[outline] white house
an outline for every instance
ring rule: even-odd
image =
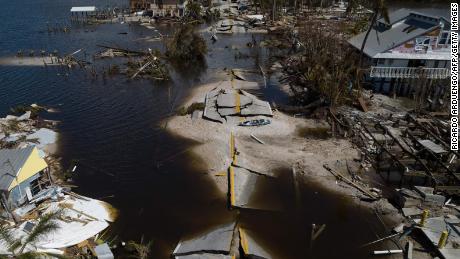
[[[447,79],[450,75],[450,51],[451,47],[450,30],[450,23],[446,18],[417,12],[406,9],[401,9],[389,14],[389,23],[382,18],[378,20],[369,35],[364,50],[370,69],[367,75],[376,87],[406,91],[406,85],[411,84],[410,79],[415,79],[423,77],[430,79]],[[351,45],[359,50],[361,48],[366,32],[364,32],[348,40]]]

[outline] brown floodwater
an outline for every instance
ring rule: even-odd
[[[277,258],[367,258],[372,250],[379,246],[360,248],[361,245],[376,239],[384,234],[384,230],[376,216],[358,204],[354,203],[351,198],[331,191],[314,182],[299,180],[298,199],[295,193],[291,170],[283,167],[276,172],[277,178],[276,183],[270,187],[266,185],[259,189],[259,185],[255,187],[255,195],[257,200],[266,195],[277,195],[283,204],[284,210],[279,212],[274,212],[250,210],[243,210],[239,215],[239,222],[246,229],[250,230],[254,238],[266,249]],[[326,227],[310,249],[310,240],[312,224],[320,225],[326,223]],[[265,203],[270,203],[268,199]]]

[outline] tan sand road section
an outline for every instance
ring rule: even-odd
[[[3,57],[1,58],[0,59],[0,65],[7,66],[44,66],[61,65],[58,61],[57,63],[56,57]]]

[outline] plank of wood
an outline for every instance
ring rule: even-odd
[[[250,134],[251,138],[252,138],[261,144],[265,144],[263,141],[258,138],[253,134]]]
[[[362,110],[365,112],[369,111],[368,110],[368,108],[363,98],[362,97],[358,97],[358,101],[360,105]]]
[[[376,199],[379,198],[372,193],[361,186],[360,186],[344,176],[338,172],[329,167],[327,164],[324,164],[323,167],[330,172],[337,178],[349,184],[357,189],[372,199]]]

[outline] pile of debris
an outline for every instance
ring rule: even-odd
[[[125,65],[127,65],[127,75],[131,78],[129,79],[134,79],[138,76],[140,76],[158,81],[166,81],[170,79],[169,72],[165,63],[163,63],[160,59],[153,55],[152,55],[138,62],[129,62]]]
[[[93,56],[96,58],[105,58],[122,57],[143,56],[148,55],[148,53],[140,51],[132,50],[124,48],[120,48],[102,45],[98,45],[96,46],[101,47],[105,49],[105,50],[98,53]]]
[[[2,218],[2,228],[17,241],[24,245],[23,251],[15,250],[8,241],[4,239],[0,240],[0,254],[7,255],[30,252],[42,252],[73,257],[84,254],[88,255],[99,256],[97,251],[102,248],[97,246],[103,243],[102,239],[98,238],[98,234],[105,230],[116,217],[116,211],[109,204],[73,193],[67,188],[63,188],[53,185],[37,194],[25,205],[12,210],[13,222],[6,218]],[[31,243],[27,243],[31,236],[36,234],[39,230],[40,222],[49,215],[53,215],[52,223],[57,227],[48,233],[41,233],[40,238]]]
[[[223,123],[230,120],[236,116],[246,117],[249,116],[259,116],[259,115],[272,117],[273,113],[269,103],[265,101],[261,101],[255,96],[243,90],[215,88],[206,94],[205,103],[205,107],[203,115],[206,118],[210,120]]]
[[[110,252],[97,235],[103,231],[115,220],[117,212],[109,204],[73,193],[70,189],[59,183],[59,175],[62,175],[61,168],[53,157],[57,139],[57,133],[52,129],[58,122],[41,119],[38,115],[40,111],[47,109],[34,104],[30,106],[20,106],[12,110],[18,113],[25,113],[20,116],[9,115],[0,119],[0,191],[1,195],[0,218],[0,255],[17,256],[27,253],[35,253],[64,255],[75,258],[83,254],[99,256],[101,252],[105,253]]]
[[[366,113],[349,113],[349,111],[340,111],[336,114],[331,113],[331,117],[334,122],[334,128],[338,135],[351,136],[356,144],[361,147],[362,153],[369,163],[374,165],[377,171],[387,182],[396,183],[401,186],[409,184],[432,186],[438,191],[443,192],[447,195],[460,196],[460,176],[457,172],[458,166],[458,152],[449,149],[449,121],[447,116],[435,114],[418,115],[407,113],[392,113],[387,117],[366,115]]]
[[[21,148],[31,144],[37,145],[42,151],[49,150],[55,142],[58,134],[51,129],[57,125],[57,121],[45,120],[37,117],[37,112],[45,109],[33,103],[30,107],[23,107],[24,112],[25,113],[19,116],[9,115],[4,118],[0,118],[0,148]],[[44,157],[46,153],[42,153],[42,157]]]
[[[419,186],[413,186],[412,189],[405,188],[397,189],[396,202],[406,220],[394,229],[395,232],[403,235],[403,233],[410,234],[415,240],[424,240],[425,248],[430,251],[435,250],[437,255],[447,259],[459,258],[460,254],[460,207],[453,203],[453,196],[446,201],[446,197],[438,193],[435,193],[435,189],[431,187]],[[428,216],[435,216],[430,218]]]
[[[221,34],[244,33],[267,33],[267,29],[263,20],[265,16],[261,15],[246,15],[244,16],[239,16],[235,18],[231,17],[223,19],[219,21],[209,29],[213,34]]]
[[[448,114],[443,112],[421,113],[414,113],[401,107],[392,106],[389,102],[380,104],[374,100],[370,109],[362,99],[360,105],[364,112],[350,107],[341,107],[336,110],[330,109],[328,118],[334,136],[350,137],[352,141],[361,151],[361,168],[368,172],[374,171],[390,186],[396,185],[400,187],[386,194],[392,199],[406,220],[393,230],[395,233],[388,237],[390,239],[399,237],[398,242],[408,239],[408,244],[405,249],[389,250],[393,253],[406,253],[407,258],[411,258],[414,246],[413,240],[417,240],[424,249],[443,258],[460,258],[460,206],[456,205],[460,203],[460,181],[458,152],[451,150],[449,144],[450,120]],[[359,185],[360,179],[356,179],[350,184]]]

